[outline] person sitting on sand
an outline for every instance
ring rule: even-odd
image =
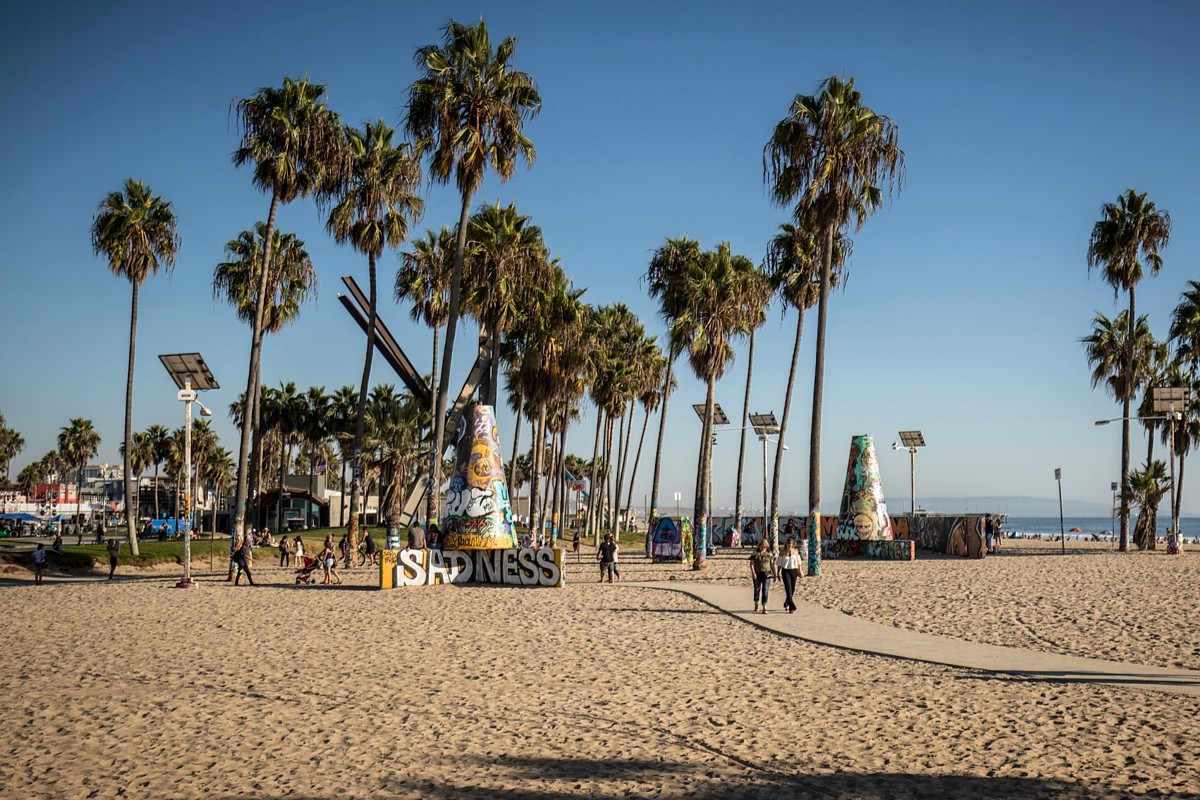
[[[117,563],[117,559],[120,549],[120,544],[116,538],[109,539],[106,547],[109,558],[110,572],[108,580],[113,580]]]

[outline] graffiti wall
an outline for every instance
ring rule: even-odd
[[[456,448],[455,466],[449,482],[445,506],[446,523],[444,545],[445,550],[513,549],[518,547],[501,451],[492,406],[475,404],[465,411]]]
[[[691,556],[690,521],[687,517],[660,517],[655,523],[651,533],[651,557],[654,562],[688,562]]]
[[[530,586],[564,586],[563,549],[542,547],[538,549],[445,550],[423,549],[385,550],[381,561],[380,588],[385,589],[406,586],[426,586],[446,584],[485,583]]]
[[[986,554],[984,520],[984,515],[922,515],[908,517],[909,535],[921,549],[953,556],[971,558],[983,558]]]
[[[915,543],[910,540],[876,540],[837,539],[823,541],[822,552],[824,558],[862,558],[884,560],[911,561],[915,559]]]
[[[883,492],[873,438],[869,435],[852,436],[844,490],[835,537],[839,540],[890,540],[894,538]]]

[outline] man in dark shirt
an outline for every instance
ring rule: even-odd
[[[617,547],[611,534],[606,534],[604,540],[598,549],[597,554],[597,558],[600,563],[600,582],[604,581],[606,574],[609,582],[613,582],[613,573],[615,561],[615,555]]]

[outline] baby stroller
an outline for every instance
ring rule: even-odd
[[[295,581],[297,584],[302,583],[316,583],[316,577],[313,573],[318,569],[319,565],[318,560],[313,557],[303,556],[303,566],[297,572]]]

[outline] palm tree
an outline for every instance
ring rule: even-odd
[[[766,311],[773,294],[773,288],[768,274],[760,269],[756,268],[748,286],[747,306],[748,316],[746,322],[748,333],[747,369],[742,418],[739,433],[739,448],[735,503],[735,524],[738,531],[742,531],[743,491],[743,475],[746,445],[746,432],[749,427],[749,404],[753,371],[756,330],[766,322]],[[777,549],[777,518],[773,518],[772,537]]]
[[[443,26],[443,44],[420,47],[414,55],[420,77],[411,85],[406,126],[421,152],[430,154],[430,178],[444,185],[453,177],[462,199],[450,289],[446,337],[433,419],[430,491],[436,494],[440,485],[447,393],[459,308],[469,211],[489,164],[503,182],[511,178],[519,157],[532,166],[537,151],[523,132],[523,121],[537,115],[541,107],[541,97],[532,77],[509,66],[518,42],[510,36],[494,48],[484,19],[472,27],[450,20]],[[436,521],[436,504],[430,520]]]
[[[132,504],[134,520],[140,520],[140,477],[151,464],[156,462],[157,454],[148,432],[134,432],[133,437],[133,445],[131,457],[132,471],[139,484],[139,491],[135,493]],[[122,457],[124,457],[124,443],[120,447]],[[164,436],[166,436],[166,429],[162,428]]]
[[[1171,489],[1170,480],[1166,473],[1166,468],[1162,461],[1156,460],[1145,465],[1143,469],[1131,472],[1124,483],[1121,498],[1123,503],[1138,507],[1139,513],[1134,532],[1134,542],[1139,550],[1156,549],[1157,511],[1162,499]]]
[[[414,193],[421,181],[420,164],[414,158],[407,143],[393,144],[395,130],[380,120],[365,123],[362,130],[346,128],[346,137],[351,158],[351,165],[328,219],[327,228],[338,242],[347,243],[368,257],[369,277],[369,315],[363,372],[360,388],[352,456],[355,464],[361,456],[364,420],[375,341],[378,310],[376,264],[385,247],[397,248],[408,236],[410,222],[419,217],[423,209],[423,201]],[[352,473],[349,534],[351,552],[356,545],[359,486]]]
[[[1105,281],[1113,287],[1115,298],[1123,289],[1128,295],[1128,319],[1137,319],[1135,290],[1146,268],[1152,277],[1160,271],[1162,262],[1159,252],[1169,242],[1171,219],[1167,212],[1158,210],[1145,193],[1138,194],[1130,188],[1113,203],[1105,203],[1101,208],[1102,218],[1093,226],[1087,254],[1089,274],[1094,267],[1100,269]],[[1125,481],[1129,471],[1130,451],[1130,404],[1133,396],[1129,393],[1122,398],[1122,435],[1121,482]],[[1123,552],[1128,546],[1129,506],[1123,495],[1120,510],[1120,548]],[[1133,374],[1134,341],[1130,339],[1126,341],[1125,374]]]
[[[215,533],[217,528],[216,515],[224,494],[224,489],[236,480],[235,467],[232,454],[228,449],[221,447],[215,447],[207,451],[204,459],[199,466],[198,472],[203,481],[213,488],[214,495],[216,499],[211,510],[212,529]]]
[[[675,239],[666,239],[665,243],[654,252],[644,278],[651,296],[659,300],[661,318],[669,327],[684,308],[684,277],[700,256],[699,243],[685,236]],[[680,353],[668,337],[668,347],[666,368],[663,373],[663,383],[658,436],[651,492],[651,508],[649,526],[658,518],[658,500],[661,470],[661,462],[668,402],[670,395],[676,386],[672,365]],[[647,555],[650,550],[650,541],[647,537]]]
[[[336,390],[332,396],[334,437],[338,444],[341,466],[340,488],[342,499],[339,505],[339,528],[346,525],[345,484],[346,486],[345,473],[353,447],[355,426],[357,415],[359,392],[353,386],[345,385]]]
[[[69,425],[61,428],[58,437],[58,448],[64,464],[74,468],[76,475],[76,506],[75,521],[76,525],[81,524],[81,501],[83,473],[89,459],[98,453],[100,442],[100,435],[94,428],[91,420],[83,418],[74,418],[69,421]]]
[[[387,534],[392,535],[399,525],[403,492],[408,481],[419,466],[417,462],[421,432],[425,411],[414,397],[407,393],[397,393],[392,385],[378,385],[372,391],[367,410],[368,423],[365,441],[366,449],[375,457],[380,483],[380,512],[385,521]]]
[[[443,227],[437,232],[428,229],[423,238],[412,242],[413,251],[401,253],[402,262],[395,279],[395,297],[397,301],[411,303],[410,315],[415,320],[421,320],[433,330],[428,416],[432,420],[436,413],[439,333],[441,328],[446,325],[449,314],[449,290],[453,272],[455,235],[449,228]],[[437,490],[431,486],[427,494],[426,517],[431,520],[436,517]]]
[[[168,272],[173,268],[180,241],[176,230],[177,222],[171,204],[154,195],[148,186],[131,178],[126,181],[123,192],[112,192],[101,201],[93,221],[91,234],[94,253],[106,258],[113,273],[129,280],[132,290],[123,441],[125,446],[124,473],[127,533],[132,555],[139,555],[136,522],[128,513],[135,490],[130,459],[132,444],[132,412],[134,368],[139,289],[144,280],[162,270]]]
[[[26,442],[19,432],[14,429],[8,427],[4,415],[0,411],[0,465],[3,469],[4,479],[7,483],[10,478],[10,462],[24,449]]]
[[[1187,369],[1186,383],[1189,387],[1188,401],[1185,407],[1184,422],[1176,432],[1176,448],[1180,461],[1179,473],[1175,492],[1174,509],[1181,509],[1183,482],[1184,458],[1194,444],[1200,443],[1200,384],[1197,380],[1197,370],[1200,365],[1200,281],[1187,281],[1188,288],[1181,294],[1180,301],[1173,313],[1168,339],[1175,347],[1175,360]]]
[[[787,115],[775,128],[764,150],[764,173],[773,201],[781,207],[797,204],[797,212],[812,214],[822,234],[811,431],[810,435],[808,576],[820,575],[820,447],[828,296],[831,289],[836,239],[854,217],[857,231],[882,203],[885,183],[889,192],[903,183],[904,155],[898,145],[898,128],[892,120],[865,107],[852,77],[847,83],[832,75],[821,83],[815,95],[796,95]]]
[[[760,301],[756,267],[746,256],[731,254],[729,244],[721,243],[716,250],[704,252],[685,277],[686,306],[673,320],[670,333],[672,349],[681,352],[687,350],[690,364],[697,376],[706,382],[707,389],[699,453],[694,512],[694,569],[704,568],[706,560],[709,486],[711,471],[715,386],[733,357],[732,338],[749,333],[750,305]]]
[[[319,387],[309,387],[304,397],[304,408],[301,417],[301,437],[309,453],[308,461],[309,483],[308,492],[310,500],[315,496],[315,480],[319,451],[333,431],[334,415],[333,396],[326,395],[323,386]],[[309,513],[305,512],[303,527],[306,531],[309,527]]]
[[[145,442],[147,463],[154,466],[154,515],[155,519],[161,518],[159,506],[159,465],[167,460],[168,454],[170,431],[164,426],[160,424],[153,424],[145,432]]]
[[[480,324],[480,349],[487,348],[493,355],[490,368],[478,394],[484,404],[496,406],[500,337],[516,323],[520,301],[529,297],[535,287],[540,287],[546,277],[547,254],[540,227],[531,224],[531,217],[518,213],[513,204],[503,207],[497,202],[479,209],[470,219],[468,225],[468,247],[463,276],[467,288],[462,293],[462,312],[471,314]]]
[[[263,237],[263,264],[273,264],[274,233],[278,207],[314,192],[325,192],[343,176],[349,163],[341,122],[324,104],[325,86],[310,83],[307,77],[296,80],[285,77],[281,88],[263,87],[252,97],[235,100],[234,104],[241,132],[241,144],[232,157],[236,166],[253,165],[253,185],[272,196]],[[262,269],[258,277],[245,398],[257,398],[259,393],[260,363],[270,269]],[[249,466],[250,435],[254,417],[248,414],[241,429],[238,459],[238,474],[231,544],[244,532]]]
[[[770,515],[770,528],[773,544],[778,545],[779,498],[781,483],[782,455],[789,423],[799,353],[802,339],[805,311],[817,304],[820,294],[819,274],[820,264],[819,232],[811,215],[804,214],[799,225],[784,223],[779,226],[779,233],[769,242],[766,260],[772,286],[782,299],[785,309],[790,307],[796,311],[796,329],[775,458],[769,509],[764,509],[764,515]],[[840,234],[836,236],[830,280],[834,288],[841,283],[845,257],[850,247],[850,239]]]

